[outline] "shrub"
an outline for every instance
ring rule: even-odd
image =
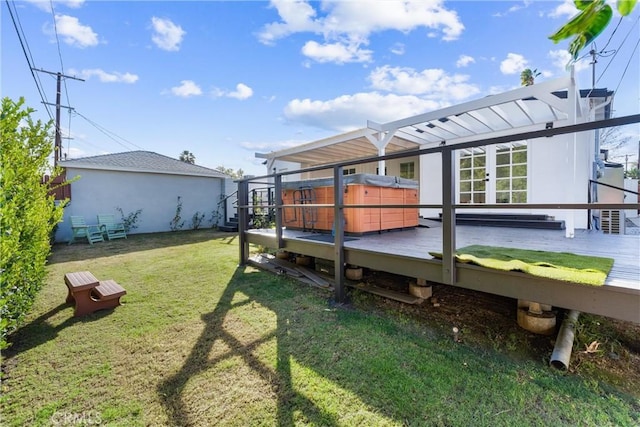
[[[181,198],[179,195],[177,198],[177,203],[176,210],[175,214],[173,218],[170,222],[170,230],[172,231],[176,231],[180,229],[184,226],[184,219],[183,221],[181,215],[182,207],[182,203]]]
[[[196,211],[192,217],[191,222],[192,229],[195,230],[199,229],[204,219],[205,215],[204,213],[200,214],[200,212]]]
[[[49,193],[51,180],[44,184],[42,179],[48,168],[48,158],[52,151],[52,139],[49,133],[53,123],[44,124],[40,121],[34,122],[30,116],[34,110],[29,108],[23,109],[24,99],[20,99],[17,103],[8,98],[3,98],[0,124],[1,132],[0,161],[1,159],[0,187],[0,350],[7,347],[7,336],[19,326],[24,316],[31,307],[37,293],[42,287],[45,276],[45,264],[51,249],[50,235],[54,228],[62,219],[65,202],[55,205],[53,198]],[[58,175],[59,171],[53,171],[52,176]]]
[[[139,227],[137,224],[143,209],[139,209],[134,212],[130,212],[126,215],[121,207],[116,207],[116,209],[120,214],[123,225],[126,233],[128,233],[132,230]]]

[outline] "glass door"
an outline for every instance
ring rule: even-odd
[[[459,203],[487,203],[487,185],[488,180],[487,159],[487,147],[478,147],[471,149],[461,150],[459,160],[459,177],[458,181],[459,189]]]
[[[459,151],[458,172],[458,203],[491,204],[503,203],[507,204],[518,203],[526,203],[528,194],[528,147],[525,140],[516,142],[485,147],[478,147]]]

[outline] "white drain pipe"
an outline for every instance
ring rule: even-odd
[[[567,315],[562,324],[556,340],[555,346],[551,356],[550,363],[551,366],[561,370],[567,370],[569,365],[575,333],[576,326],[580,312],[572,309]]]

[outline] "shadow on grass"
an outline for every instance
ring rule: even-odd
[[[206,326],[180,370],[158,386],[158,392],[169,418],[169,424],[174,426],[193,425],[197,420],[191,419],[182,397],[183,388],[191,378],[229,358],[238,357],[267,383],[277,397],[277,421],[280,426],[294,426],[294,411],[302,411],[307,420],[314,425],[337,426],[338,422],[334,417],[316,406],[314,402],[294,390],[291,376],[290,351],[284,344],[288,327],[286,317],[277,312],[277,326],[275,331],[245,345],[232,334],[224,330],[223,323],[229,311],[241,305],[257,300],[250,294],[250,300],[232,303],[237,292],[247,293],[247,288],[241,285],[246,280],[244,267],[238,267],[213,312],[201,315]],[[258,346],[274,338],[277,342],[277,366],[275,372],[252,353]],[[208,357],[213,346],[219,339],[231,349],[223,355],[213,359]],[[264,305],[269,306],[269,301],[261,301]]]
[[[372,423],[367,414],[385,418],[391,423],[423,425],[524,425],[540,419],[540,413],[551,424],[564,420],[568,426],[581,420],[586,424],[596,423],[596,418],[631,422],[630,411],[638,405],[632,398],[600,386],[586,386],[581,379],[562,375],[542,367],[514,362],[500,355],[427,335],[345,307],[327,308],[318,315],[317,302],[305,303],[295,297],[297,284],[278,283],[273,286],[262,286],[262,272],[246,273],[244,267],[238,267],[213,311],[203,314],[204,328],[180,369],[157,386],[157,393],[172,426],[196,425],[199,421],[190,406],[187,385],[194,378],[232,359],[239,359],[269,387],[276,400],[276,425],[291,426],[304,420],[307,424],[329,426],[346,425],[343,417],[358,417],[358,413],[341,414],[334,404],[308,396],[294,363],[304,365],[338,388],[322,393],[334,393],[341,389],[357,397],[362,407],[345,406],[364,411],[361,419],[351,418],[352,425]],[[254,303],[275,313],[275,329],[248,343],[240,336],[225,329],[225,320],[236,308]],[[276,369],[260,357],[259,347],[276,339]],[[210,359],[217,342],[229,350]],[[588,410],[602,396],[608,396],[612,402]],[[568,405],[576,407],[568,412],[564,409]],[[317,383],[308,385],[317,392]]]
[[[77,323],[85,323],[99,320],[110,314],[114,310],[101,310],[82,317],[73,317],[72,315],[61,323],[55,326],[51,325],[48,320],[64,309],[69,308],[73,308],[73,304],[62,303],[26,324],[9,336],[10,347],[5,350],[3,356],[9,359],[20,353],[39,346],[56,338],[59,332],[68,327]]]
[[[92,245],[82,241],[71,244],[63,243],[56,243],[52,249],[52,254],[47,261],[52,264],[71,261],[79,261],[117,255],[123,255],[136,252],[205,242],[217,238],[223,238],[227,244],[234,244],[237,238],[237,233],[220,232],[212,229],[199,229],[173,232],[138,234],[129,235],[126,239],[119,239],[111,241],[97,242]]]

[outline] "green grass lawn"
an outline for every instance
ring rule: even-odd
[[[82,422],[114,426],[309,425],[336,426],[513,426],[640,425],[640,399],[594,379],[554,371],[539,360],[515,358],[490,349],[457,342],[415,320],[354,306],[333,306],[328,292],[253,268],[238,266],[238,243],[235,235],[201,231],[132,236],[126,240],[89,245],[55,246],[48,268],[48,279],[23,327],[12,336],[13,345],[3,356],[2,425],[78,425]],[[114,279],[128,291],[120,307],[78,319],[73,318],[73,307],[64,304],[66,292],[63,277],[66,272],[88,270],[101,279]]]

